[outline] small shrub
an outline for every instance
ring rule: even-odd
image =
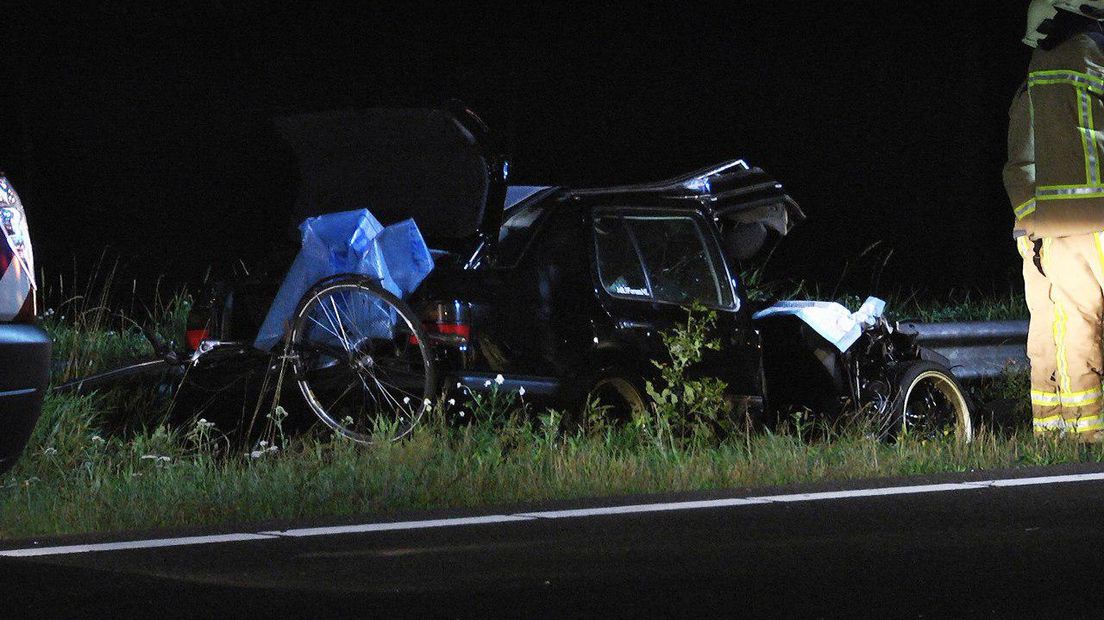
[[[720,341],[710,336],[716,324],[716,314],[696,304],[689,309],[686,323],[661,334],[670,362],[652,361],[660,373],[662,383],[658,386],[650,380],[646,384],[646,391],[653,401],[650,411],[637,412],[632,424],[642,430],[648,430],[654,437],[672,442],[677,438],[713,439],[721,432],[734,430],[734,425],[728,415],[724,393],[727,387],[723,381],[713,377],[693,377],[690,369],[702,361],[705,350],[720,351]]]

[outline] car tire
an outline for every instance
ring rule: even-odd
[[[646,409],[648,400],[643,386],[645,382],[639,375],[621,367],[607,367],[596,373],[591,380],[581,409],[585,409],[588,403],[595,403],[607,408],[606,415],[607,419],[616,423],[626,423],[632,420],[634,412]]]
[[[971,414],[972,407],[969,398],[956,377],[943,365],[929,361],[916,361],[903,366],[897,376],[894,397],[889,407],[886,422],[880,434],[882,439],[893,440],[902,436],[913,436],[922,440],[937,439],[953,433],[959,442],[972,442],[974,432]]]

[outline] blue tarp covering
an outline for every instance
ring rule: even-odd
[[[367,209],[359,209],[309,218],[301,224],[302,246],[276,296],[254,343],[255,348],[268,351],[281,340],[301,299],[318,281],[338,274],[357,273],[379,280],[383,287],[400,298],[414,291],[433,268],[433,260],[420,232],[411,218],[384,228]]]

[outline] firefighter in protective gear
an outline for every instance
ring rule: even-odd
[[[1032,315],[1028,349],[1032,367],[1032,400],[1035,431],[1061,430],[1092,442],[1104,439],[1104,414],[1102,328],[1104,324],[1104,173],[1100,162],[1104,159],[1104,134],[1095,127],[1104,125],[1104,14],[1104,1],[1036,0],[1030,5],[1026,44],[1039,47],[1032,55],[1028,79],[1012,105],[1009,136],[1009,159],[1004,180],[1016,214],[1015,235],[1024,260],[1025,290]]]

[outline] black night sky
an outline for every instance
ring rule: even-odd
[[[264,10],[257,3],[97,3],[77,15],[67,8],[14,11],[4,20],[5,59],[0,160],[28,209],[38,261],[50,277],[98,259],[105,243],[122,262],[121,276],[149,282],[162,273],[172,282],[196,281],[209,266],[239,258],[261,265],[275,243],[286,241],[294,190],[285,150],[269,136],[267,118],[293,112],[372,106],[423,107],[460,97],[502,135],[511,157],[514,184],[598,185],[664,178],[733,157],[745,157],[783,181],[811,218],[785,241],[770,263],[771,276],[805,279],[865,295],[888,250],[893,250],[877,293],[920,287],[934,293],[974,289],[1005,294],[1017,287],[1019,265],[1010,240],[1011,215],[1001,185],[1008,103],[1023,77],[1029,53],[1020,43],[1026,0],[785,2],[778,0],[737,0],[717,7],[597,3],[564,6],[462,5],[452,9],[401,3],[337,5],[301,2]],[[883,244],[862,258],[863,250],[879,240]]]

